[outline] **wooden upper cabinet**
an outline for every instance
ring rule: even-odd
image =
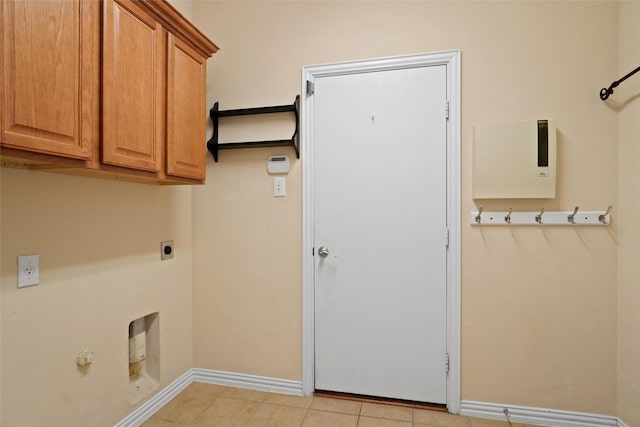
[[[91,0],[1,0],[0,5],[0,22],[4,28],[0,33],[1,51],[0,55],[1,113],[2,117],[0,143],[5,147],[78,159],[91,159],[94,153],[93,144],[99,143],[100,11],[98,2]]]
[[[165,143],[163,113],[166,100],[165,95],[165,55],[166,33],[161,24],[131,1],[123,0],[105,0],[103,27],[103,114],[102,147],[103,163],[151,171],[160,171],[163,165],[162,161],[163,147]]]
[[[200,180],[204,180],[206,153],[205,146],[202,142],[206,139],[205,128],[202,124],[202,117],[206,117],[206,67],[205,58],[173,35],[169,33],[168,42],[167,115],[167,173],[171,175]]]
[[[165,0],[0,0],[0,159],[3,165],[51,170],[70,173],[161,184],[202,183],[205,177],[206,127],[206,59],[219,49]]]
[[[103,112],[102,143],[103,163],[157,172],[158,179],[168,181],[185,179],[203,183],[205,177],[206,141],[206,58],[217,51],[217,47],[197,30],[166,2],[149,0],[104,0],[103,37]]]

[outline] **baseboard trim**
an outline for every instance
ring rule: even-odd
[[[509,421],[543,426],[562,427],[627,427],[625,423],[617,417],[604,415],[541,408],[481,402],[476,401],[462,400],[461,405],[460,415],[506,421],[506,416],[503,410],[508,409]]]
[[[113,427],[137,427],[149,418],[167,403],[193,382],[198,382],[236,387],[262,391],[296,395],[300,396],[304,395],[302,382],[275,378],[221,371],[194,368],[186,372]],[[620,418],[612,416],[515,405],[464,400],[460,401],[460,415],[506,421],[504,409],[508,409],[509,421],[543,426],[562,427],[629,427]]]
[[[194,381],[206,383],[223,385],[241,388],[302,396],[303,392],[302,382],[298,381],[244,374],[230,372],[201,369],[192,369]]]
[[[175,380],[145,403],[114,426],[115,427],[137,427],[145,421],[188,386],[193,382],[192,370],[191,369]]]
[[[194,368],[188,371],[114,426],[115,427],[136,427],[145,421],[183,390],[193,382],[209,383],[256,390],[303,396],[302,382],[282,379],[229,372]]]

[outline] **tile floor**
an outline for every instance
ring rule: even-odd
[[[506,422],[456,416],[440,412],[387,405],[366,403],[321,397],[301,397],[201,383],[193,383],[140,426],[142,427],[510,427]],[[512,427],[525,427],[524,424],[512,423]]]

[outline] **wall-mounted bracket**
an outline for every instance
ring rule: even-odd
[[[230,149],[264,147],[291,146],[295,149],[296,158],[299,158],[299,94],[292,105],[287,105],[227,110],[219,110],[217,101],[210,110],[210,114],[213,124],[213,134],[211,138],[207,143],[207,149],[213,156],[215,162],[217,162],[219,150]],[[295,115],[295,130],[291,139],[258,141],[236,142],[218,144],[218,138],[219,118],[226,117],[261,114],[284,113],[292,111]]]
[[[610,95],[614,93],[613,89],[617,87],[621,83],[628,78],[637,73],[640,72],[640,67],[637,67],[637,68],[627,74],[618,80],[611,83],[611,85],[607,88],[602,88],[600,92],[600,97],[602,101],[607,100]]]

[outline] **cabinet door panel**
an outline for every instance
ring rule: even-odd
[[[168,42],[167,113],[167,174],[183,177],[204,180],[205,176],[205,140],[206,102],[205,98],[206,90],[206,60],[183,42],[169,33]]]
[[[108,164],[159,172],[163,166],[164,127],[164,109],[165,54],[166,33],[160,24],[129,0],[106,0],[104,18],[103,71],[103,128],[102,132],[103,162]]]
[[[92,154],[92,144],[97,144],[99,116],[99,4],[90,0],[53,0],[25,1],[4,0],[0,3],[3,29],[2,46],[2,71],[3,81],[1,142],[4,146],[80,159],[90,159]]]

